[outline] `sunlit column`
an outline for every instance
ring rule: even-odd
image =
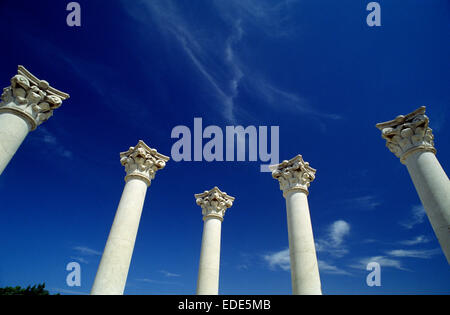
[[[11,79],[11,86],[4,88],[0,104],[0,175],[2,173],[26,137],[30,131],[34,130],[40,125],[52,116],[55,109],[61,106],[63,100],[69,99],[69,95],[51,87],[47,81],[40,80],[30,73],[22,66],[18,66],[18,74]]]
[[[286,202],[289,243],[291,274],[292,287],[294,295],[321,295],[321,285],[312,227],[307,196],[308,196],[308,188],[315,177],[316,170],[310,167],[308,163],[304,161],[300,154],[294,158],[277,165],[270,166],[273,178],[278,180]]]
[[[235,198],[228,196],[225,192],[221,192],[216,186],[212,190],[199,194],[195,194],[196,202],[202,209],[203,218],[204,224],[202,240],[197,287],[197,295],[218,295],[219,287],[220,254],[221,240],[221,226],[226,210],[231,207]]]
[[[402,115],[391,121],[377,124],[376,127],[381,130],[382,136],[386,141],[387,146],[400,160],[407,168],[420,199],[425,209],[430,222],[448,262],[450,265],[450,182],[445,172],[436,157],[436,150],[434,146],[434,138],[431,127],[429,129],[429,119],[425,114],[426,107],[422,107],[405,116]]]
[[[164,167],[169,158],[148,147],[144,142],[139,141],[138,145],[120,154],[121,162],[124,167],[127,174],[125,178],[126,183],[114,220],[102,257],[91,292],[92,295],[119,295],[123,294],[129,269],[141,215],[147,190],[155,176],[156,172]]]

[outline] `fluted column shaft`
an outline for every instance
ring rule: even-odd
[[[450,183],[448,177],[439,162],[436,156],[437,151],[434,146],[434,136],[431,128],[429,128],[429,119],[425,114],[426,108],[422,107],[411,113],[406,115],[401,115],[390,121],[377,124],[376,127],[381,130],[382,136],[386,141],[386,146],[400,159],[401,163],[405,164],[433,229],[448,263],[450,264]]]
[[[164,168],[169,158],[148,147],[144,142],[140,141],[136,147],[132,147],[126,152],[121,153],[121,162],[127,173],[125,179],[126,183],[122,195],[110,232],[92,288],[91,295],[122,295],[124,292],[137,234],[144,203],[147,190],[155,176],[156,171]]]
[[[51,87],[48,82],[38,79],[29,72],[22,66],[18,66],[18,74],[11,79],[11,86],[4,88],[1,96],[0,109],[0,176],[30,131],[34,130],[52,116],[55,109],[61,106],[63,100],[69,98],[69,95]]]

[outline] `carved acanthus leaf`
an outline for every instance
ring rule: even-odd
[[[430,151],[436,153],[436,149],[434,147],[434,136],[430,127],[429,129],[429,119],[425,114],[426,107],[422,107],[405,116],[402,115],[391,121],[378,124],[375,126],[381,130],[382,138],[386,140],[386,145],[392,153],[394,153],[404,164],[406,159],[410,154],[419,150]]]
[[[310,164],[304,161],[301,155],[299,155],[290,160],[286,160],[281,163],[277,165],[273,165],[269,167],[272,172],[272,177],[278,180],[280,184],[280,188],[283,192],[285,196],[289,191],[294,190],[301,190],[307,193],[311,182],[315,179],[316,170],[308,165]]]
[[[224,192],[220,191],[220,188],[215,187],[209,191],[205,191],[204,193],[198,194],[195,195],[197,205],[198,205],[202,208],[202,212],[204,219],[208,217],[215,217],[223,220],[226,210],[232,206],[235,198],[228,195]]]
[[[120,160],[122,165],[124,166],[127,173],[126,179],[133,177],[139,177],[145,180],[149,186],[154,177],[157,171],[164,168],[166,164],[170,158],[159,153],[156,150],[149,147],[142,141],[138,141],[140,142],[134,147],[130,147],[128,151],[120,154]]]
[[[3,94],[1,95],[0,112],[13,112],[29,120],[32,130],[36,129],[39,125],[46,121],[53,115],[53,111],[62,105],[62,101],[68,99],[69,95],[51,87],[47,81],[39,80],[22,66],[18,66],[18,74],[11,79],[11,85],[3,89]]]

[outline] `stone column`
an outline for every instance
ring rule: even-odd
[[[63,100],[69,99],[69,95],[51,87],[47,81],[39,80],[22,66],[18,66],[18,74],[11,79],[11,86],[4,88],[0,104],[0,176],[29,132],[34,130],[53,115],[53,110],[61,106]]]
[[[120,154],[121,162],[124,167],[127,174],[125,178],[126,183],[114,220],[102,257],[90,295],[123,295],[139,224],[147,189],[154,178],[157,171],[164,168],[169,158],[148,147],[144,142],[139,141],[138,145]]]
[[[301,155],[299,155],[288,161],[284,161],[280,164],[269,167],[272,172],[272,176],[279,181],[281,190],[286,201],[288,229],[290,258],[291,276],[293,292],[294,295],[321,295],[321,285],[314,240],[308,203],[308,188],[315,177],[316,170],[310,167],[308,163],[304,161]]]
[[[225,192],[221,192],[216,186],[212,190],[199,194],[195,194],[196,202],[202,209],[204,225],[203,231],[199,269],[197,288],[197,295],[218,295],[219,283],[220,254],[221,240],[221,226],[226,210],[231,207],[235,198],[227,195]]]
[[[407,168],[434,231],[440,244],[448,263],[450,264],[450,184],[449,179],[436,157],[436,150],[434,146],[434,138],[431,127],[429,129],[429,119],[425,114],[426,107],[422,107],[405,116],[402,115],[391,121],[377,124],[376,127],[381,130],[382,136],[386,141],[387,146],[400,160]]]

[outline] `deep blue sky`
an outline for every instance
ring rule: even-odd
[[[2,87],[7,87],[19,64],[71,96],[48,122],[29,135],[0,179],[0,286],[45,283],[52,293],[89,293],[123,188],[125,173],[118,156],[141,139],[167,156],[175,140],[169,136],[176,125],[193,126],[194,117],[202,117],[204,126],[211,125],[280,126],[280,159],[289,159],[300,153],[318,172],[310,188],[309,201],[324,294],[355,294],[450,293],[450,271],[405,168],[386,147],[375,125],[425,105],[435,135],[438,158],[445,170],[450,171],[449,127],[450,81],[450,3],[446,0],[381,0],[382,27],[370,28],[366,23],[368,0],[240,0],[194,1],[166,0],[80,1],[82,27],[66,26],[66,1],[1,0],[0,9]],[[285,205],[278,183],[267,173],[259,173],[260,162],[171,162],[156,175],[146,199],[126,288],[126,294],[195,294],[202,229],[202,217],[193,195],[216,186],[237,198],[233,207],[227,212],[223,225],[220,294],[290,294],[291,288],[286,252],[288,245]],[[66,265],[75,260],[82,266],[82,287],[71,288],[66,285]],[[382,286],[369,288],[366,284],[367,261],[381,262]]]

